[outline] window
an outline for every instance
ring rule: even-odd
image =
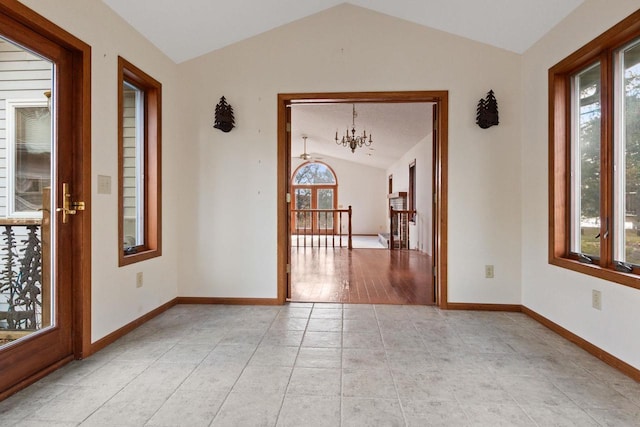
[[[295,234],[315,234],[335,231],[336,225],[334,210],[337,206],[337,181],[334,173],[328,165],[320,162],[308,162],[303,164],[294,172],[292,183],[292,193],[294,197],[294,204],[295,214],[292,214],[292,229]],[[304,212],[307,210],[331,210],[328,212]]]
[[[8,154],[8,190],[7,194],[8,216],[16,218],[41,218],[43,188],[51,186],[51,116],[46,99],[43,95],[43,100],[6,100],[8,144],[7,148]]]
[[[122,58],[119,58],[119,128],[118,149],[119,173],[119,266],[126,265],[161,255],[161,121],[161,84],[139,69]]]
[[[299,167],[294,174],[294,179],[293,181],[294,185],[324,185],[322,184],[336,185],[336,180],[335,175],[331,169],[326,164],[319,162],[308,162]]]
[[[640,10],[549,70],[550,116],[550,263],[605,279],[640,288],[640,176]]]

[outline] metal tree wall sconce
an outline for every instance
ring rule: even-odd
[[[232,106],[228,104],[224,96],[222,96],[219,102],[215,108],[215,122],[213,127],[222,131],[226,133],[231,131],[234,128],[235,122]]]
[[[498,108],[497,102],[492,89],[487,94],[486,98],[479,100],[477,108],[476,122],[481,129],[486,129],[494,125],[499,125]]]

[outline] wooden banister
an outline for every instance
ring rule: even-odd
[[[320,247],[324,237],[324,247],[336,247],[336,242],[338,247],[342,247],[342,228],[343,214],[347,214],[347,226],[348,230],[347,239],[347,247],[352,250],[352,208],[350,205],[348,209],[291,209],[291,218],[295,227],[291,229],[291,234],[296,236],[296,247],[306,247],[309,241],[311,247]],[[321,227],[321,221],[324,221],[324,227]],[[302,240],[299,236],[303,236]]]

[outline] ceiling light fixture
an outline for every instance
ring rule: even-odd
[[[338,133],[336,130],[335,140],[337,145],[341,145],[345,147],[349,147],[354,154],[356,148],[365,146],[369,147],[372,143],[372,136],[370,133],[367,137],[366,130],[364,130],[362,135],[356,136],[355,119],[357,116],[355,108],[355,104],[353,104],[352,126],[351,130],[351,134],[349,134],[349,129],[347,129],[345,135],[342,137],[342,141],[338,139]]]
[[[309,160],[311,159],[311,155],[307,153],[306,143],[307,141],[307,137],[306,135],[302,136],[302,137],[304,141],[304,148],[303,152],[299,157],[300,159],[305,160]]]

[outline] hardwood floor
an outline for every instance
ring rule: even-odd
[[[417,251],[373,249],[354,249],[350,251],[345,248],[294,248],[292,249],[291,270],[291,301],[300,302],[324,302],[390,304],[434,305],[433,294],[433,282],[431,257]]]

